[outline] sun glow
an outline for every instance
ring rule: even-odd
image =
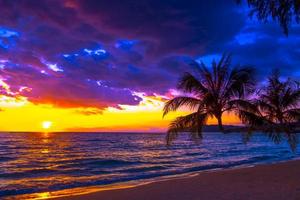
[[[42,128],[44,129],[48,129],[52,127],[52,122],[50,121],[43,121],[42,124]]]
[[[16,97],[12,97],[4,95],[0,95],[0,117],[2,121],[0,124],[0,131],[26,131],[43,132],[46,139],[49,132],[75,131],[79,131],[83,132],[88,131],[129,131],[162,132],[166,131],[168,125],[175,117],[188,114],[190,111],[182,111],[171,113],[163,119],[162,116],[162,112],[164,103],[168,97],[157,95],[152,95],[150,96],[143,93],[135,93],[143,100],[137,105],[119,105],[119,108],[110,107],[103,110],[92,108],[63,108],[55,107],[50,104],[34,104],[28,101],[26,97],[19,95]],[[234,116],[228,115],[224,115],[224,124],[239,124],[238,119]],[[216,124],[216,119],[209,119],[208,124]],[[42,121],[39,119],[45,119]]]

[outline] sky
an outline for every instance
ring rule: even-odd
[[[73,0],[36,0],[18,1],[0,0],[0,131],[43,131],[43,124],[50,122],[49,131],[144,131],[148,132],[165,131],[171,119],[187,112],[183,111],[172,114],[166,118],[162,119],[162,110],[164,102],[181,93],[176,88],[176,82],[183,73],[191,70],[189,63],[193,60],[204,61],[208,66],[214,58],[218,59],[225,51],[233,54],[233,64],[249,65],[257,68],[257,81],[261,84],[274,67],[280,69],[282,75],[299,80],[300,76],[299,58],[300,54],[300,26],[292,23],[288,37],[284,35],[279,25],[274,22],[262,23],[248,16],[249,9],[246,4],[237,5],[234,0],[193,0],[189,1],[179,0],[125,0]],[[224,118],[224,124],[239,124],[238,118],[227,114]],[[216,121],[212,119],[208,122],[213,125]]]

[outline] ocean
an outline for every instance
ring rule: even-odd
[[[216,133],[204,133],[204,139],[199,143],[192,142],[188,136],[184,134],[169,147],[165,143],[165,134],[153,133],[0,133],[0,199],[41,199],[49,197],[67,195],[71,193],[81,193],[89,188],[98,189],[116,185],[137,184],[180,176],[186,176],[206,170],[213,170],[262,164],[296,159],[300,156],[300,151],[291,152],[288,144],[284,142],[278,145],[271,142],[265,135],[257,133],[247,145],[243,143],[241,135],[237,133],[226,134]]]

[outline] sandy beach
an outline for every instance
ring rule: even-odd
[[[210,172],[203,172],[198,175],[192,177],[156,182],[131,188],[111,190],[98,192],[76,196],[72,196],[60,198],[55,198],[61,200],[81,200],[85,199],[94,200],[98,199],[121,200],[129,199],[132,200],[163,200],[167,199],[178,200],[212,200],[210,199],[227,200],[239,199],[248,200],[258,199],[265,200],[293,200],[300,199],[300,160],[295,161],[290,161],[282,163],[263,165],[259,165],[254,167],[222,170]]]

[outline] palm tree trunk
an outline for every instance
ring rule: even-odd
[[[224,128],[222,123],[222,119],[221,115],[217,117],[218,125],[220,131],[223,132],[224,132]]]

